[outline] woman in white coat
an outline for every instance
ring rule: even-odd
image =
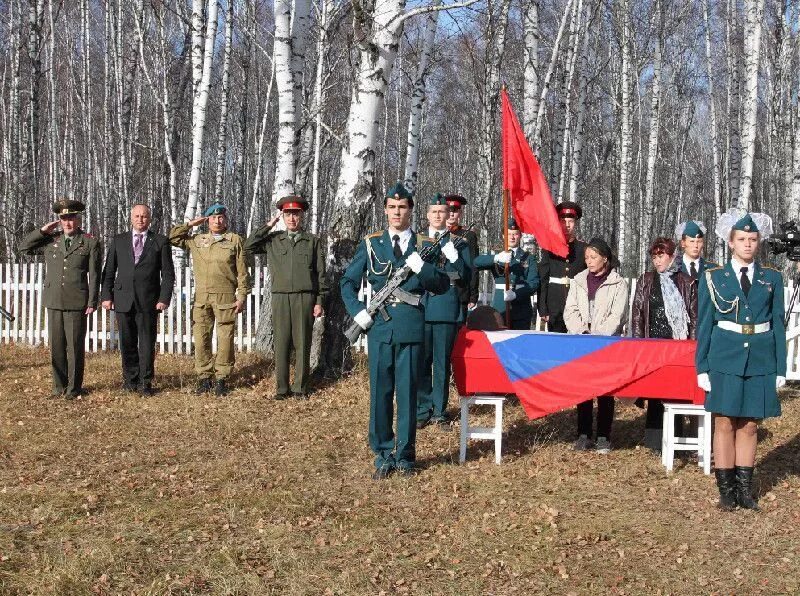
[[[619,263],[606,242],[600,238],[593,238],[584,250],[587,269],[575,276],[568,292],[564,313],[564,320],[569,334],[621,335],[627,318],[628,300],[628,284],[617,271]],[[614,414],[614,399],[610,396],[597,397],[597,440],[593,447],[600,453],[607,453],[611,450],[610,437]],[[578,425],[578,438],[574,445],[575,450],[586,450],[592,447],[593,399],[577,405]]]

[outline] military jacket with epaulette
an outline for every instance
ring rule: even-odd
[[[20,249],[30,254],[43,253],[45,265],[45,276],[43,292],[43,303],[46,308],[57,310],[80,311],[89,307],[97,309],[102,263],[102,247],[100,241],[92,236],[79,231],[70,238],[70,246],[67,250],[63,233],[47,234],[38,229],[29,233],[23,240]]]
[[[542,250],[538,266],[538,273],[540,284],[537,300],[538,313],[542,316],[558,316],[563,314],[570,283],[574,276],[586,269],[585,255],[586,243],[577,239],[568,243],[568,254],[566,259],[546,250]]]
[[[745,297],[738,276],[730,262],[725,266],[706,270],[700,278],[698,294],[698,310],[696,364],[698,374],[712,371],[741,376],[776,375],[785,376],[787,361],[784,316],[784,289],[782,275],[778,270],[755,263],[750,290]],[[724,321],[743,326],[739,332],[722,328],[718,325]],[[764,325],[769,329],[757,332],[757,325]]]
[[[539,287],[539,281],[537,263],[535,258],[531,253],[520,248],[512,250],[513,255],[509,265],[509,289],[514,291],[516,295],[515,299],[511,302],[511,320],[530,319],[533,315],[531,298]],[[504,300],[505,284],[505,267],[494,263],[494,254],[478,255],[474,262],[475,268],[479,270],[490,270],[494,279],[494,293],[492,307],[503,315],[506,309],[506,304]]]
[[[450,280],[450,287],[446,292],[439,294],[426,293],[423,298],[423,304],[425,311],[425,322],[434,322],[459,323],[464,322],[464,312],[461,293],[462,289],[469,288],[471,283],[472,267],[472,259],[468,245],[464,242],[458,250],[459,257],[455,263],[450,263],[442,253],[439,258],[437,267],[446,272]]]
[[[463,237],[466,241],[469,248],[471,270],[474,266],[474,259],[479,255],[478,236],[474,231],[459,225],[450,228],[452,235]],[[479,277],[475,271],[471,271],[469,285],[459,287],[459,293],[462,304],[477,303],[479,298],[478,291]]]

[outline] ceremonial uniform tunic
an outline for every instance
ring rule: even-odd
[[[423,305],[413,306],[399,301],[386,306],[391,319],[387,321],[378,313],[367,333],[370,380],[370,410],[369,443],[375,455],[375,465],[377,469],[411,468],[415,460],[415,445],[418,377],[421,364],[425,317]],[[380,290],[396,270],[404,266],[406,257],[432,240],[422,235],[412,235],[401,259],[393,256],[393,244],[387,230],[370,235],[361,242],[340,283],[342,299],[350,316],[354,316],[366,307],[357,297],[364,274],[374,291]],[[426,290],[440,295],[451,287],[448,275],[429,263],[425,263],[419,274],[413,274],[400,286],[406,291],[420,295]],[[396,445],[393,430],[393,396],[397,403],[397,422]]]
[[[780,415],[781,411],[775,384],[777,376],[786,376],[786,343],[785,339],[783,281],[781,273],[773,268],[754,264],[751,288],[746,296],[741,287],[738,274],[730,261],[726,266],[707,270],[700,278],[696,362],[697,373],[709,373],[711,391],[707,394],[705,406],[709,411],[726,416],[758,419]],[[771,328],[762,332],[746,334],[724,329],[718,325],[724,321],[745,325],[769,324]]]
[[[536,260],[530,253],[520,248],[515,248],[509,265],[510,279],[509,289],[514,290],[516,297],[511,303],[511,329],[529,330],[534,314],[531,302],[531,297],[539,287],[539,279]],[[505,317],[506,304],[504,300],[505,282],[505,270],[503,265],[499,265],[494,262],[494,254],[478,255],[475,261],[475,270],[491,270],[494,278],[495,288],[492,306]]]
[[[453,264],[443,258],[438,266],[448,274],[451,283],[449,288],[444,294],[438,295],[426,293],[423,299],[425,316],[424,357],[420,377],[417,408],[417,421],[423,421],[444,419],[448,403],[451,366],[451,355],[458,327],[464,320],[464,311],[462,307],[460,289],[469,287],[471,279],[472,260],[469,247],[465,245],[459,251],[459,259]]]
[[[698,257],[698,279],[706,270],[719,267],[719,265],[715,263],[706,261],[703,257]],[[691,273],[689,269],[688,269],[684,260],[683,255],[679,258],[680,267],[680,271],[691,277]]]
[[[568,254],[566,259],[543,249],[538,266],[538,273],[540,281],[538,296],[538,311],[540,316],[548,316],[548,331],[566,333],[567,331],[563,316],[569,285],[576,274],[586,269],[585,256],[586,243],[579,240],[574,240],[568,243]]]
[[[244,301],[251,288],[242,238],[235,233],[225,232],[218,240],[211,232],[190,236],[191,228],[185,224],[172,227],[169,236],[170,242],[175,246],[189,251],[192,257],[195,282],[195,293],[192,310],[193,333],[195,349],[195,371],[200,379],[210,379],[215,376],[219,381],[230,376],[235,360],[234,337],[236,314],[236,300]],[[212,335],[216,321],[218,351],[215,359],[212,350]]]
[[[276,379],[276,395],[286,395],[289,391],[289,360],[291,348],[295,348],[295,377],[291,389],[294,394],[304,394],[308,391],[309,365],[313,324],[313,309],[315,305],[322,305],[327,294],[324,253],[319,238],[309,233],[298,231],[293,241],[287,231],[272,231],[270,226],[266,225],[250,235],[245,244],[245,250],[252,254],[266,253],[271,275],[272,325],[273,325]]]
[[[463,284],[459,286],[459,294],[464,312],[464,319],[466,316],[466,307],[469,303],[476,304],[479,297],[478,293],[479,277],[477,273],[474,269],[474,261],[479,252],[477,235],[473,230],[469,230],[459,225],[450,228],[451,234],[465,239],[469,250],[470,260],[470,279],[468,284]]]
[[[41,251],[45,262],[45,276],[43,298],[44,305],[48,310],[48,335],[51,351],[51,361],[53,381],[53,393],[74,396],[81,392],[84,372],[84,345],[87,323],[86,308],[97,308],[101,270],[102,250],[100,240],[79,231],[70,238],[70,247],[66,249],[65,236],[60,233],[55,235],[45,234],[38,229],[28,233],[19,249],[32,254]]]

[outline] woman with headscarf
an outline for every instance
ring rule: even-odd
[[[576,275],[569,288],[564,311],[564,321],[569,334],[621,335],[626,321],[628,302],[628,284],[617,271],[619,263],[606,242],[601,238],[593,238],[585,248],[585,258],[587,269]],[[593,447],[600,453],[607,453],[611,450],[610,437],[614,413],[614,401],[612,396],[597,397],[597,440]],[[593,399],[577,405],[578,425],[578,438],[574,445],[575,450],[586,450],[592,447]]]
[[[669,238],[659,237],[654,240],[649,251],[655,270],[647,272],[638,278],[632,309],[631,336],[641,338],[684,339],[690,338],[694,340],[697,315],[697,286],[691,277],[680,270],[680,264],[675,257],[676,243]],[[660,450],[664,409],[662,400],[648,399],[645,432],[645,446],[655,451]]]
[[[756,256],[761,238],[772,234],[772,220],[768,215],[733,208],[719,217],[715,231],[719,238],[727,240],[732,256],[726,266],[706,270],[701,277],[698,292],[698,313],[696,363],[698,386],[706,392],[705,408],[715,416],[714,444],[715,474],[720,497],[719,506],[725,510],[740,508],[758,510],[757,502],[752,493],[752,482],[757,442],[757,423],[763,418],[780,416],[781,409],[776,390],[785,384],[787,357],[784,317],[784,282],[779,270],[757,263]]]

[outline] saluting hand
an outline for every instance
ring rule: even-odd
[[[277,224],[281,217],[281,213],[279,210],[274,216],[267,224],[267,226],[271,228]]]
[[[43,234],[52,234],[60,224],[60,220],[55,220],[57,221],[50,222],[44,225],[40,230]]]
[[[195,218],[186,224],[190,227],[195,227],[201,225],[207,221],[208,217],[204,216],[204,217]]]

